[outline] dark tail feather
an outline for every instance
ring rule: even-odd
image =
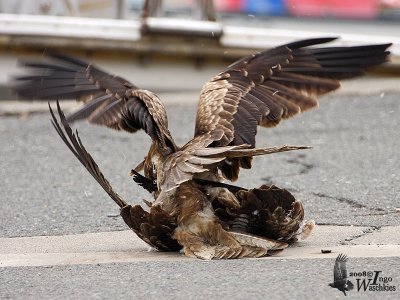
[[[194,179],[195,182],[200,185],[203,186],[218,187],[225,188],[232,192],[233,193],[235,193],[241,190],[245,190],[246,191],[247,189],[242,187],[228,184],[220,182],[213,181],[201,179]]]
[[[156,191],[157,187],[156,183],[152,180],[142,175],[136,171],[132,169],[130,174],[131,174],[133,178],[133,179],[137,184],[145,189],[149,192],[151,193]],[[218,187],[225,188],[234,193],[235,193],[241,190],[246,190],[248,189],[242,187],[228,184],[220,182],[213,181],[202,179],[194,179],[195,182],[200,185],[203,186]]]
[[[58,114],[60,118],[61,124],[63,125],[64,131],[58,122],[49,103],[49,109],[52,117],[51,121],[55,129],[61,138],[70,150],[75,156],[94,178],[107,193],[121,208],[127,205],[127,204],[112,188],[110,184],[104,176],[100,170],[98,166],[90,154],[86,150],[81,141],[77,130],[74,134],[67,121],[63,112],[60,107],[58,100],[57,103],[57,108]]]
[[[133,171],[132,169],[130,174],[132,175],[133,179],[138,185],[142,187],[146,190],[151,193],[156,191],[157,190],[157,186],[155,182],[153,180],[149,179],[141,174],[134,170]]]

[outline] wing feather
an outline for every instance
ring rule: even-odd
[[[335,261],[334,272],[334,282],[339,282],[347,279],[348,278],[347,273],[346,263],[347,261],[347,256],[343,254],[339,254]]]
[[[289,146],[262,148],[250,148],[246,144],[235,146],[213,147],[205,147],[201,148],[202,143],[201,138],[197,138],[197,143],[192,142],[186,145],[179,151],[169,156],[158,174],[157,179],[158,180],[157,185],[163,192],[168,192],[176,188],[182,183],[196,178],[196,174],[207,172],[213,172],[219,163],[227,159],[244,158],[281,152],[304,149],[308,149],[310,147],[302,146]]]
[[[22,62],[22,65],[30,71],[30,75],[16,77],[14,81],[14,90],[20,97],[32,99],[44,99],[49,100],[74,98],[85,103],[84,106],[66,118],[68,122],[86,119],[91,123],[106,126],[110,128],[132,132],[142,129],[153,138],[172,151],[176,150],[175,144],[168,130],[168,124],[166,112],[163,104],[156,95],[148,91],[139,89],[134,85],[123,78],[106,73],[93,65],[72,57],[55,53],[47,53],[43,62]]]
[[[387,61],[390,53],[386,50],[391,44],[358,46],[354,47],[335,47],[315,48],[309,47],[334,40],[336,38],[319,38],[299,41],[281,46],[245,57],[232,64],[204,85],[200,97],[196,118],[195,137],[203,135],[214,130],[223,130],[223,134],[219,140],[212,140],[209,145],[216,146],[238,145],[245,143],[255,148],[255,136],[257,132],[257,126],[271,127],[277,125],[280,121],[294,116],[299,113],[318,106],[317,97],[339,88],[339,79],[349,78],[361,75],[365,69],[375,66]],[[232,180],[237,178],[237,172],[223,172],[227,178]],[[232,168],[237,168],[237,165],[248,165],[240,162],[231,162]],[[225,170],[230,168],[225,166]]]

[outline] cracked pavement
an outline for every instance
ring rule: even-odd
[[[154,272],[169,274],[170,270],[196,280],[182,271],[189,267],[203,275],[210,267],[215,276],[208,277],[209,289],[219,294],[215,281],[230,286],[236,281],[223,281],[229,270],[243,280],[246,276],[263,276],[266,267],[276,276],[297,282],[292,286],[283,288],[303,299],[313,294],[313,288],[333,298],[337,294],[325,286],[330,282],[334,258],[340,250],[350,257],[349,267],[379,267],[396,278],[398,289],[400,281],[399,267],[395,267],[400,251],[400,132],[400,92],[385,91],[366,95],[338,93],[324,97],[319,108],[283,122],[275,129],[258,129],[257,146],[290,145],[311,145],[313,149],[254,158],[253,170],[243,170],[238,184],[250,188],[266,183],[286,188],[305,204],[306,218],[315,220],[318,225],[313,237],[271,259],[228,262],[202,262],[184,258],[178,254],[171,256],[161,253],[147,252],[147,247],[135,238],[120,218],[118,207],[114,204],[63,144],[51,126],[45,104],[32,114],[16,109],[4,113],[4,107],[0,102],[0,135],[2,139],[0,169],[2,179],[0,221],[0,255],[1,279],[7,278],[5,288],[8,298],[49,296],[58,298],[50,287],[38,287],[40,279],[32,279],[31,290],[23,290],[22,284],[37,271],[53,283],[52,274],[66,285],[63,276],[96,276],[103,279],[89,287],[87,280],[71,280],[76,292],[62,297],[106,297],[110,295],[106,287],[119,289],[122,298],[134,295],[121,281],[107,280],[122,270],[139,282],[132,283],[140,295],[152,298],[160,297],[159,289],[153,294],[138,286],[140,280],[134,274],[136,268],[151,278],[158,276]],[[128,173],[145,155],[150,142],[143,132],[131,135],[81,123],[72,125],[79,130],[81,139],[117,192],[131,203],[140,203],[151,196],[134,184]],[[179,145],[191,139],[193,132],[197,92],[177,95],[164,95],[168,98],[180,97],[181,101],[170,101],[167,107],[171,132]],[[317,287],[294,270],[310,270],[327,276],[319,275]],[[180,290],[179,281],[175,275],[157,280],[170,284],[173,289]],[[254,274],[247,271],[237,274],[231,268],[243,268],[251,264]],[[229,294],[231,298],[253,294],[244,286],[237,295]],[[194,292],[184,289],[182,295],[193,295],[199,288],[194,286]],[[331,254],[321,255],[321,249],[332,250]],[[223,266],[221,270],[209,266]],[[139,284],[147,286],[143,279]]]

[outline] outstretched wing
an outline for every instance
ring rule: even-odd
[[[174,150],[176,146],[168,130],[168,122],[165,107],[157,96],[149,91],[139,89],[131,83],[120,77],[111,75],[90,64],[69,56],[52,53],[48,53],[42,62],[25,62],[21,64],[29,70],[30,75],[19,76],[14,79],[14,90],[21,98],[50,100],[61,99],[75,99],[84,102],[84,106],[66,118],[67,122],[71,122],[82,119],[87,119],[91,123],[106,126],[118,130],[133,132],[142,129],[154,139]]]
[[[346,266],[347,256],[343,254],[339,254],[335,261],[334,272],[334,281],[335,283],[340,282],[347,279],[347,271]]]
[[[232,146],[200,148],[200,143],[190,143],[184,146],[181,150],[174,153],[167,158],[157,175],[157,186],[164,192],[169,192],[176,188],[181,184],[190,180],[199,178],[204,173],[206,178],[210,173],[214,173],[218,164],[224,160],[229,159],[234,159],[244,157],[250,157],[269,154],[311,148],[306,146],[290,146],[286,145],[279,147],[255,148],[249,148],[247,144]]]
[[[329,42],[336,38],[320,38],[300,41],[285,45],[258,53],[241,59],[233,64],[206,83],[202,89],[197,112],[195,136],[200,136],[213,131],[224,131],[220,139],[211,141],[213,146],[222,146],[247,144],[255,148],[255,138],[257,131],[257,126],[269,127],[276,126],[282,119],[286,119],[318,105],[317,97],[340,87],[339,79],[354,77],[362,74],[365,69],[387,61],[389,53],[387,49],[391,44],[347,47],[308,48],[308,46]],[[228,179],[233,180],[237,179],[239,167],[251,168],[251,159],[241,159],[231,161],[220,166],[222,172]]]

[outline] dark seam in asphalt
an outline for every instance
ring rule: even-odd
[[[301,166],[301,168],[299,172],[298,171],[298,175],[301,175],[309,173],[314,167],[314,165],[310,163],[308,163],[301,161],[297,158],[290,158],[292,159],[288,159],[287,162],[293,164],[297,164]]]
[[[381,226],[371,226],[362,231],[362,233],[360,234],[355,235],[348,238],[344,239],[344,241],[343,241],[338,242],[342,245],[346,245],[358,238],[365,236],[374,232],[378,232],[381,228]]]
[[[303,159],[306,157],[303,153],[302,155],[300,155],[296,158],[292,158],[285,160],[289,163],[292,164],[296,164],[300,166],[301,167],[299,171],[291,173],[278,175],[271,176],[267,176],[260,179],[264,181],[268,184],[272,184],[273,180],[271,179],[278,177],[288,177],[308,174],[315,166],[314,164],[303,162],[299,159]],[[287,190],[289,190],[288,187]]]
[[[400,214],[400,212],[396,211],[383,211],[385,212],[377,213],[369,213],[367,214],[353,215],[358,217],[360,216],[362,217],[365,216],[383,216],[393,214]]]
[[[337,223],[321,222],[316,222],[316,225],[325,226],[334,226],[351,227],[368,227],[368,226],[361,224],[352,225],[340,223],[341,224]]]
[[[386,212],[384,209],[380,208],[373,208],[360,203],[354,200],[348,198],[342,197],[337,197],[328,195],[323,193],[313,192],[312,194],[321,198],[323,198],[332,199],[342,203],[345,203],[355,208],[363,208],[367,209],[371,211],[375,211]]]

